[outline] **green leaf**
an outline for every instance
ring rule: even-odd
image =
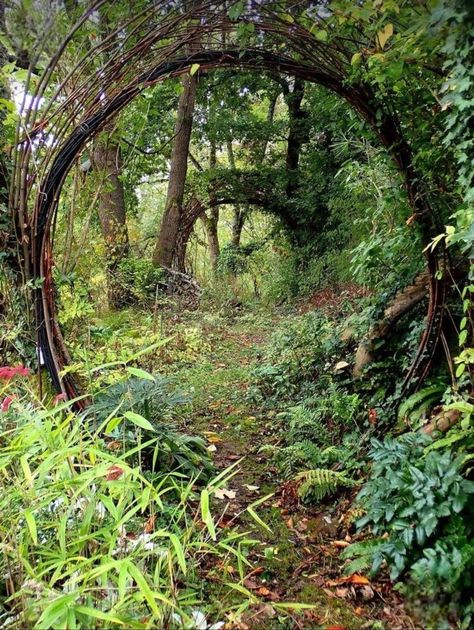
[[[217,539],[214,523],[210,512],[209,503],[209,493],[207,489],[203,489],[201,493],[201,498],[200,503],[202,520],[206,525],[210,535],[213,540]]]
[[[140,415],[132,411],[124,412],[124,417],[126,418],[135,425],[145,430],[156,432],[156,430],[153,426],[147,419]]]
[[[72,593],[58,597],[53,600],[43,611],[40,617],[34,627],[38,629],[49,628],[53,626],[60,619],[66,616],[69,604],[72,603],[77,596],[76,593]]]
[[[104,434],[109,434],[113,432],[118,425],[123,421],[123,418],[119,417],[115,417],[110,420],[107,424],[104,430]]]
[[[239,19],[243,12],[244,11],[245,3],[243,0],[240,0],[231,6],[228,11],[228,15],[230,19],[230,20],[235,21]]]
[[[184,550],[180,541],[176,534],[171,533],[169,536],[171,542],[174,548],[179,565],[184,575],[186,575],[187,569],[186,561],[185,559]]]
[[[134,579],[136,583],[138,588],[152,611],[155,615],[160,616],[160,610],[155,599],[154,594],[147,581],[140,570],[130,560],[127,565],[130,576]]]
[[[38,545],[36,520],[33,514],[30,510],[25,510],[24,515],[27,526],[34,544]]]
[[[315,34],[315,37],[318,41],[325,42],[328,40],[328,34],[326,30],[322,29],[315,31],[314,36]]]
[[[142,379],[154,382],[155,380],[154,376],[149,373],[146,371],[138,368],[132,367],[126,367],[126,371],[134,376],[135,376]]]
[[[79,604],[79,605],[74,606],[74,610],[79,613],[85,615],[94,619],[98,619],[121,625],[124,625],[124,621],[114,615],[99,610],[91,607]]]

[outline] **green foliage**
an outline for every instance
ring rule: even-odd
[[[294,479],[299,482],[298,495],[304,502],[318,502],[342,488],[350,488],[358,484],[357,482],[350,478],[343,472],[320,468],[300,472]]]
[[[453,455],[448,449],[438,450],[430,448],[431,440],[421,433],[410,433],[395,439],[387,438],[382,442],[375,440],[369,456],[373,463],[370,477],[359,494],[359,502],[367,514],[357,521],[358,528],[370,527],[374,536],[384,536],[374,548],[353,550],[347,553],[366,559],[369,554],[372,559],[371,569],[375,574],[386,561],[392,580],[407,572],[411,582],[416,585],[418,596],[440,604],[445,597],[451,603],[464,601],[474,580],[474,558],[472,542],[472,511],[470,498],[474,491],[474,483],[462,476],[463,457]]]
[[[156,299],[158,289],[163,286],[164,276],[162,270],[154,266],[151,261],[144,258],[138,258],[131,256],[127,256],[121,260],[115,274],[116,278],[116,282],[123,286],[131,295],[137,304],[145,304],[153,303]]]
[[[143,465],[154,470],[178,470],[189,476],[200,477],[209,475],[213,468],[209,452],[203,439],[198,437],[180,434],[166,421],[176,416],[176,407],[189,402],[189,398],[173,387],[168,379],[157,376],[146,378],[135,377],[113,384],[95,396],[93,405],[87,409],[87,416],[91,416],[99,423],[107,419],[106,433],[131,449],[135,441],[136,426],[130,418],[143,417],[149,424],[151,428],[143,430],[144,440],[153,438],[155,433],[159,435],[157,443],[143,449]],[[117,413],[125,418],[119,422],[115,417]]]
[[[227,481],[227,472],[222,473],[201,490],[196,489],[196,473],[177,462],[170,467],[147,466],[152,451],[154,461],[162,451],[167,438],[158,433],[151,434],[141,428],[147,422],[137,416],[133,441],[105,438],[113,421],[117,427],[124,417],[108,417],[99,426],[70,412],[66,403],[49,409],[24,404],[20,398],[14,403],[16,423],[1,433],[0,469],[4,482],[0,491],[1,593],[0,618],[2,622],[25,627],[136,627],[145,616],[156,626],[168,626],[173,615],[178,615],[187,625],[195,614],[195,607],[201,598],[202,579],[199,575],[199,567],[204,558],[219,555],[223,583],[231,582],[226,567],[237,559],[240,567],[247,565],[246,550],[251,543],[244,536],[228,531],[222,536],[216,529],[210,501],[203,527],[195,505]]]
[[[433,385],[423,388],[403,401],[398,410],[398,419],[400,423],[407,424],[412,426],[420,423],[424,416],[440,399],[442,395],[446,390],[446,384],[442,383],[438,383]]]
[[[282,329],[275,332],[266,350],[264,361],[253,373],[254,383],[251,394],[257,398],[263,398],[267,401],[277,400],[281,401],[297,397],[308,397],[315,388],[315,382],[318,377],[322,377],[331,361],[337,362],[337,352],[342,345],[334,334],[334,324],[326,317],[318,312],[310,312],[304,315],[296,317]]]

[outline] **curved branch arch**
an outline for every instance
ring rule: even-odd
[[[297,20],[289,24],[271,9],[271,3],[255,3],[239,21],[253,23],[261,34],[262,44],[257,48],[240,49],[237,45],[222,47],[222,39],[235,31],[236,24],[207,0],[193,2],[190,11],[169,10],[170,3],[160,0],[129,18],[79,60],[41,112],[39,104],[61,59],[94,10],[112,3],[112,0],[99,0],[82,17],[62,44],[43,75],[33,96],[33,105],[19,125],[10,202],[20,228],[19,240],[23,249],[23,263],[26,275],[39,283],[35,291],[35,317],[39,351],[56,388],[71,398],[77,396],[77,386],[71,374],[59,375],[70,359],[57,319],[53,291],[51,240],[59,196],[67,175],[78,155],[103,126],[145,89],[166,79],[184,74],[197,63],[201,69],[234,68],[290,75],[325,87],[347,101],[368,123],[394,161],[404,180],[409,200],[427,245],[436,231],[436,222],[420,178],[414,168],[410,148],[403,136],[396,115],[388,110],[367,84],[347,82],[351,53],[344,41],[320,42]],[[429,359],[440,329],[444,298],[444,286],[438,277],[439,258],[428,249],[427,260],[430,282],[430,300],[427,324],[416,358],[406,378],[408,384],[415,375],[422,378],[429,366]],[[193,45],[196,52],[186,53]]]

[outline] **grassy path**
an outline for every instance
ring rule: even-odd
[[[330,505],[320,509],[306,509],[300,505],[291,484],[281,484],[271,460],[261,452],[261,447],[279,441],[279,435],[275,414],[256,408],[247,398],[252,368],[259,360],[259,348],[269,337],[279,318],[243,318],[231,324],[220,320],[201,324],[208,348],[194,365],[180,369],[178,377],[183,386],[191,390],[193,401],[187,421],[187,429],[206,438],[218,469],[224,469],[240,460],[238,471],[227,486],[229,493],[221,498],[214,497],[214,509],[223,513],[219,526],[227,527],[235,525],[255,529],[255,523],[245,510],[248,506],[267,495],[273,495],[257,508],[258,514],[272,531],[257,526],[259,542],[250,558],[255,568],[243,583],[259,600],[244,617],[242,628],[304,627],[315,628],[409,628],[414,626],[392,593],[390,606],[386,606],[382,595],[389,585],[380,585],[377,592],[371,584],[350,584],[340,573],[340,554],[349,525],[340,506]],[[274,606],[275,602],[298,602],[315,605],[313,609],[292,613],[285,620]],[[351,502],[347,499],[345,505],[349,508]]]

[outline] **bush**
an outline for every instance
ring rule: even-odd
[[[1,447],[0,470],[3,480],[0,492],[0,625],[12,627],[89,628],[142,627],[144,618],[151,627],[169,627],[172,619],[179,619],[183,626],[192,625],[197,612],[192,606],[201,599],[204,576],[210,574],[221,583],[230,581],[228,568],[238,557],[239,580],[243,579],[246,549],[250,542],[242,535],[226,530],[222,534],[216,530],[209,508],[210,494],[227,481],[223,473],[199,492],[195,486],[195,475],[189,476],[181,469],[164,471],[142,466],[145,447],[162,448],[161,436],[154,433],[143,417],[128,412],[127,419],[136,428],[133,447],[106,436],[123,421],[123,416],[107,417],[100,427],[73,414],[64,403],[51,410],[27,407],[17,398],[2,412],[7,428],[0,436]],[[208,614],[222,614],[222,605],[216,601]],[[206,565],[205,574],[201,568],[204,561]]]
[[[265,399],[273,402],[308,397],[327,383],[329,378],[328,371],[338,360],[337,355],[342,346],[333,322],[320,313],[311,312],[294,318],[289,325],[276,331],[266,349],[263,363],[254,370],[251,394],[258,399]]]
[[[383,443],[375,439],[369,456],[373,463],[371,475],[358,497],[359,504],[367,512],[357,523],[359,529],[369,526],[375,536],[383,537],[376,544],[365,549],[355,546],[347,555],[370,557],[373,574],[386,562],[393,580],[407,573],[410,581],[407,590],[415,591],[419,598],[425,598],[435,606],[437,612],[442,604],[449,605],[460,614],[468,601],[474,580],[473,510],[471,496],[474,492],[474,482],[465,479],[462,474],[463,458],[452,454],[449,450],[441,451],[428,448],[432,440],[420,433],[410,433],[395,439],[387,438]]]

